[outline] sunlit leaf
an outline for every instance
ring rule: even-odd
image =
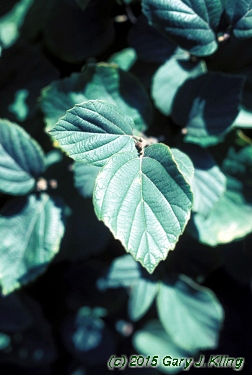
[[[94,192],[94,206],[98,218],[108,226],[116,238],[122,242],[127,252],[131,253],[151,274],[160,261],[166,258],[169,250],[174,249],[175,245],[183,231],[189,218],[192,204],[192,194],[190,186],[180,171],[169,148],[163,144],[157,144],[147,147],[144,157],[137,157],[132,153],[121,153],[111,157],[97,177]],[[191,164],[189,158],[187,164]]]
[[[103,166],[110,157],[118,152],[127,151],[137,154],[133,137],[133,120],[129,117],[118,111],[116,107],[108,102],[95,100],[90,101],[77,105],[73,108],[67,111],[66,115],[60,119],[53,129],[49,132],[60,142],[60,146],[76,161],[80,161],[97,166]]]
[[[190,53],[199,56],[204,56],[211,55],[218,48],[214,30],[218,27],[223,9],[222,0],[205,0],[200,2],[197,0],[192,0],[189,2],[185,0],[166,0],[165,2],[160,0],[142,0],[143,12],[146,16],[150,24],[151,24],[167,35],[167,36],[181,47],[190,51]]]

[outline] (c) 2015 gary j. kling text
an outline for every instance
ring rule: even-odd
[[[136,354],[129,356],[129,360],[126,355],[121,355],[120,357],[116,357],[116,355],[112,355],[109,359],[107,363],[108,368],[111,370],[117,369],[124,370],[126,366],[131,367],[166,367],[178,367],[182,370],[186,371],[190,369],[192,366],[196,368],[230,368],[236,371],[241,371],[244,365],[245,358],[241,357],[236,358],[225,355],[210,355],[209,359],[205,362],[205,355],[200,355],[199,359],[196,362],[193,357],[185,358],[178,358],[167,355],[163,357],[159,356],[160,355],[147,356]]]

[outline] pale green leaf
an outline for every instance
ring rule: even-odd
[[[74,177],[74,185],[78,190],[81,195],[85,198],[90,197],[92,197],[94,187],[96,178],[101,168],[93,165],[86,165],[85,163],[81,162],[75,162],[74,165],[73,169]]]
[[[181,275],[175,283],[161,283],[157,298],[157,310],[162,324],[168,334],[177,345],[185,350],[193,352],[201,349],[213,349],[218,346],[219,332],[223,322],[224,316],[223,308],[212,291],[195,283],[186,276]]]
[[[16,195],[24,195],[31,191],[35,186],[37,177],[44,171],[45,165],[45,159],[43,151],[37,142],[33,139],[18,125],[2,118],[0,121],[0,191],[4,193]]]
[[[252,128],[252,112],[245,109],[246,108],[241,108],[238,115],[235,120],[233,124],[233,127],[240,128]]]
[[[186,366],[185,359],[195,354],[195,352],[185,350],[178,346],[167,333],[162,326],[158,320],[151,320],[140,330],[135,333],[132,341],[133,345],[137,352],[146,356],[150,356],[149,365],[151,367],[156,368],[163,373],[174,374],[178,372],[182,369],[188,369],[188,366]],[[155,355],[157,362],[153,359]],[[173,362],[173,359],[177,359],[177,361]],[[153,363],[153,366],[150,364]]]
[[[148,311],[154,300],[157,292],[157,283],[151,280],[141,278],[132,285],[130,291],[130,295],[128,305],[128,310],[130,318],[134,321],[139,320]]]
[[[96,181],[93,200],[97,217],[108,226],[116,238],[121,241],[127,252],[131,253],[151,274],[160,261],[165,259],[169,251],[174,249],[179,237],[183,232],[190,215],[192,203],[192,194],[190,186],[180,171],[169,148],[163,144],[155,144],[146,148],[144,157],[139,157],[132,153],[121,153],[111,157],[99,174]]]
[[[152,78],[151,93],[153,99],[156,107],[160,110],[160,112],[166,115],[170,115],[172,111],[172,107],[176,93],[181,86],[187,79],[198,76],[202,74],[206,71],[206,66],[202,61],[197,63],[190,61],[187,53],[181,49],[177,49],[175,53],[157,69]]]
[[[54,82],[43,90],[40,102],[41,107],[45,115],[46,129],[50,130],[60,118],[65,115],[65,112],[76,104],[79,104],[88,100],[105,100],[117,106],[120,111],[134,120],[134,127],[142,131],[146,129],[152,120],[152,109],[150,100],[146,91],[138,79],[131,74],[119,68],[115,64],[101,63],[96,64],[88,64],[81,73],[74,73],[69,77],[64,78]]]
[[[97,166],[103,166],[110,157],[116,153],[124,151],[137,153],[132,131],[133,123],[131,118],[121,113],[114,105],[104,101],[92,100],[78,105],[67,111],[66,115],[64,115],[50,132],[60,143],[60,145],[67,153],[71,157],[76,161],[80,161]]]
[[[0,235],[1,239],[0,248],[0,282],[3,294],[7,294],[27,283],[32,281],[43,272],[59,250],[61,239],[64,233],[64,227],[62,215],[62,207],[59,202],[51,198],[43,193],[40,197],[35,195],[30,195],[26,198],[16,198],[6,204],[0,214]]]
[[[199,56],[205,56],[210,55],[216,51],[218,46],[214,30],[218,27],[223,9],[221,0],[206,0],[202,1],[194,0],[186,1],[188,0],[168,0],[164,1],[160,0],[142,0],[143,12],[148,19],[149,23],[157,28],[173,41],[181,47],[190,51],[190,53]]]

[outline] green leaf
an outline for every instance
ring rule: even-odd
[[[35,186],[37,177],[44,171],[45,165],[45,157],[43,151],[37,142],[30,137],[20,126],[7,120],[2,119],[0,122],[0,191],[4,193],[16,195],[24,195],[31,191]]]
[[[12,46],[16,42],[19,37],[20,32],[20,28],[24,21],[27,12],[31,5],[34,0],[21,0],[14,5],[10,11],[0,18],[0,43],[4,48],[8,48]]]
[[[67,111],[66,115],[60,119],[53,129],[49,132],[60,142],[60,146],[76,161],[80,161],[97,166],[103,166],[111,156],[119,152],[125,151],[137,154],[132,132],[133,124],[133,120],[119,111],[115,106],[107,102],[97,100],[91,101],[76,105],[74,108]]]
[[[78,190],[81,195],[85,198],[92,197],[95,181],[100,170],[100,167],[95,166],[91,165],[86,165],[85,163],[81,162],[76,162],[75,161],[73,170],[74,176],[74,185]]]
[[[181,371],[181,369],[185,369],[185,361],[180,361],[181,358],[187,358],[196,353],[189,351],[189,352],[176,345],[176,344],[164,329],[158,320],[151,320],[140,330],[135,333],[132,341],[133,345],[137,352],[142,354],[146,356],[151,356],[150,361],[150,365],[154,356],[157,356],[157,362],[155,367],[160,371],[164,373],[172,374]],[[169,357],[180,360],[172,365],[172,361]],[[170,365],[168,364],[170,359]],[[155,364],[154,360],[152,364]]]
[[[142,0],[143,12],[148,19],[149,23],[157,28],[166,35],[174,42],[183,48],[189,50],[191,54],[198,56],[205,56],[210,55],[215,52],[218,46],[216,39],[214,30],[218,27],[223,9],[221,0],[206,0],[202,1],[194,0],[189,1],[185,0],[166,0],[165,2],[160,0]]]
[[[141,272],[139,264],[134,259],[130,254],[127,254],[114,259],[107,273],[105,278],[99,279],[97,284],[99,289],[103,290],[108,288],[131,287],[139,280],[141,276]]]
[[[252,27],[251,23],[252,19],[252,6],[250,0],[227,0],[225,8],[225,12],[227,20],[232,26],[233,33],[237,38],[241,39],[252,38]]]
[[[43,90],[40,104],[42,109],[45,114],[46,128],[48,130],[63,116],[68,109],[72,108],[75,104],[79,104],[88,100],[94,100],[96,99],[105,100],[117,106],[120,111],[129,116],[134,120],[134,124],[137,129],[142,131],[146,129],[152,120],[152,109],[150,100],[147,93],[141,83],[131,74],[120,69],[113,64],[101,63],[96,64],[88,64],[81,73],[74,73],[70,76],[54,82]]]
[[[198,214],[192,216],[192,221],[188,227],[192,234],[202,243],[212,246],[216,246],[220,244],[225,244],[235,240],[241,239],[248,234],[252,232],[252,203],[247,201],[242,191],[243,187],[239,181],[228,176],[227,181],[227,189],[221,198],[214,207],[209,216],[205,218]]]
[[[224,317],[224,312],[222,307],[212,291],[195,283],[188,277],[181,275],[175,283],[161,283],[157,298],[157,310],[162,324],[168,334],[178,346],[185,350],[193,352],[198,350],[213,349],[218,346],[219,333]]]
[[[245,109],[246,108],[241,108],[240,111],[233,124],[233,127],[240,128],[252,128],[252,112]]]
[[[154,300],[157,292],[157,286],[156,282],[146,279],[140,279],[135,283],[133,284],[130,290],[130,296],[128,304],[128,308],[129,316],[133,321],[137,321],[148,311]]]
[[[239,102],[244,78],[225,75],[218,73],[206,73],[196,78],[187,80],[177,93],[172,110],[172,120],[176,123],[187,128],[185,140],[188,142],[196,143],[204,147],[221,142],[225,134],[230,130],[235,119],[239,112]],[[218,101],[215,100],[218,96]]]
[[[125,71],[129,71],[130,69],[134,64],[137,59],[137,55],[135,50],[132,48],[128,47],[123,49],[118,52],[116,52],[112,55],[110,57],[108,60],[109,63],[111,63],[115,64],[121,69]]]
[[[186,152],[193,162],[194,167],[195,171],[193,179],[191,184],[193,192],[194,197],[194,201],[192,211],[200,213],[202,216],[207,217],[216,203],[217,203],[223,194],[226,189],[226,178],[225,176],[215,162],[208,150],[202,148],[196,145],[190,144],[185,144],[182,151]]]
[[[157,69],[153,76],[151,90],[151,95],[154,101],[156,107],[165,115],[170,115],[172,111],[172,107],[176,93],[181,86],[187,79],[198,76],[202,74],[206,71],[206,66],[202,61],[195,63],[189,60],[188,54],[180,49],[177,49],[174,55],[163,64]]]
[[[14,199],[5,205],[0,214],[0,236],[2,239],[0,245],[0,283],[2,287],[2,293],[7,294],[27,283],[32,281],[43,272],[59,250],[60,242],[64,232],[64,228],[62,216],[62,208],[59,202],[51,198],[47,194],[43,194],[39,197],[35,195],[30,195],[26,198],[18,198]]]
[[[101,220],[109,227],[115,237],[120,240],[127,251],[151,273],[152,273],[160,261],[165,259],[169,251],[174,248],[188,221],[192,204],[192,194],[190,186],[180,171],[169,148],[163,144],[157,144],[147,147],[144,157],[139,157],[132,153],[121,153],[111,157],[99,174],[96,180],[93,199],[96,215]]]

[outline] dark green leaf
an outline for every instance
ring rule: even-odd
[[[172,111],[172,107],[175,96],[178,90],[185,81],[190,78],[198,76],[202,74],[206,71],[206,65],[202,62],[198,63],[191,62],[187,53],[181,49],[177,49],[172,57],[169,59],[157,69],[153,76],[151,90],[151,94],[154,101],[156,107],[165,115],[170,115]]]
[[[118,152],[127,151],[137,154],[133,137],[133,120],[118,110],[114,105],[104,101],[92,100],[78,105],[67,111],[66,115],[60,119],[53,129],[49,132],[60,142],[60,146],[75,160],[80,161],[97,166],[103,166],[110,157]]]
[[[190,53],[199,56],[204,56],[211,55],[218,48],[214,30],[218,27],[223,8],[221,0],[206,0],[202,1],[194,0],[186,1],[188,0],[166,0],[165,2],[160,0],[142,0],[143,12],[148,19],[149,23],[153,25],[168,36],[172,40],[181,47],[190,51]]]
[[[239,112],[239,107],[240,97],[244,78],[235,76],[229,76],[218,73],[206,73],[196,78],[187,80],[177,93],[172,110],[172,119],[178,124],[187,128],[186,141],[199,144],[204,147],[222,141],[225,134],[229,131]]]
[[[36,141],[31,138],[20,126],[7,120],[0,120],[0,191],[8,194],[19,195],[24,195],[31,191],[35,187],[36,179],[43,171],[45,167],[45,159],[43,151]]]
[[[251,25],[252,17],[252,6],[250,0],[227,0],[226,5],[225,13],[226,13],[227,20],[232,26],[232,31],[236,37],[241,39],[248,38],[252,38],[252,23]]]
[[[167,37],[166,37],[154,28],[149,25],[146,18],[143,14],[138,17],[136,24],[130,30],[128,39],[130,46],[134,48],[136,52],[139,59],[149,63],[154,63],[158,62],[161,63],[168,59],[173,53],[176,48],[176,45],[171,43]]]
[[[130,296],[128,304],[128,310],[130,318],[134,321],[138,320],[148,311],[154,300],[157,292],[157,283],[147,279],[140,279],[134,283],[131,287],[130,292]]]
[[[96,178],[100,170],[100,167],[95,166],[91,165],[86,165],[85,163],[81,162],[76,162],[75,161],[73,170],[74,174],[74,185],[78,190],[81,195],[85,198],[90,197],[92,197],[94,187]]]
[[[212,291],[195,283],[186,276],[182,275],[175,283],[161,283],[157,298],[157,304],[158,314],[163,325],[166,331],[173,341],[180,347],[187,351],[192,352],[202,349],[213,349],[218,346],[219,332],[223,322],[224,316],[224,312],[222,307]]]
[[[131,74],[123,71],[113,64],[101,63],[96,64],[90,64],[86,66],[83,72],[79,73],[74,73],[69,77],[54,82],[42,91],[41,103],[41,107],[46,116],[45,119],[48,130],[63,116],[68,109],[72,108],[75,104],[79,104],[88,100],[94,100],[96,99],[105,100],[117,106],[121,112],[131,117],[134,121],[135,127],[139,130],[145,130],[152,120],[152,107],[148,96],[144,88],[138,80]]]
[[[11,201],[2,209],[0,217],[0,236],[2,239],[0,245],[0,282],[3,294],[7,294],[27,283],[31,281],[44,272],[50,262],[59,250],[60,242],[64,232],[64,228],[62,216],[62,208],[59,203],[44,193],[39,197],[30,194],[28,198],[18,198]]]
[[[108,226],[116,238],[122,242],[127,252],[131,253],[151,274],[160,261],[165,259],[169,251],[173,249],[184,229],[189,218],[192,204],[192,192],[189,184],[180,171],[172,153],[168,147],[163,144],[156,144],[146,148],[144,157],[139,157],[131,153],[121,153],[111,157],[97,177],[94,192],[94,206],[98,218]],[[187,164],[191,164],[190,159]]]

